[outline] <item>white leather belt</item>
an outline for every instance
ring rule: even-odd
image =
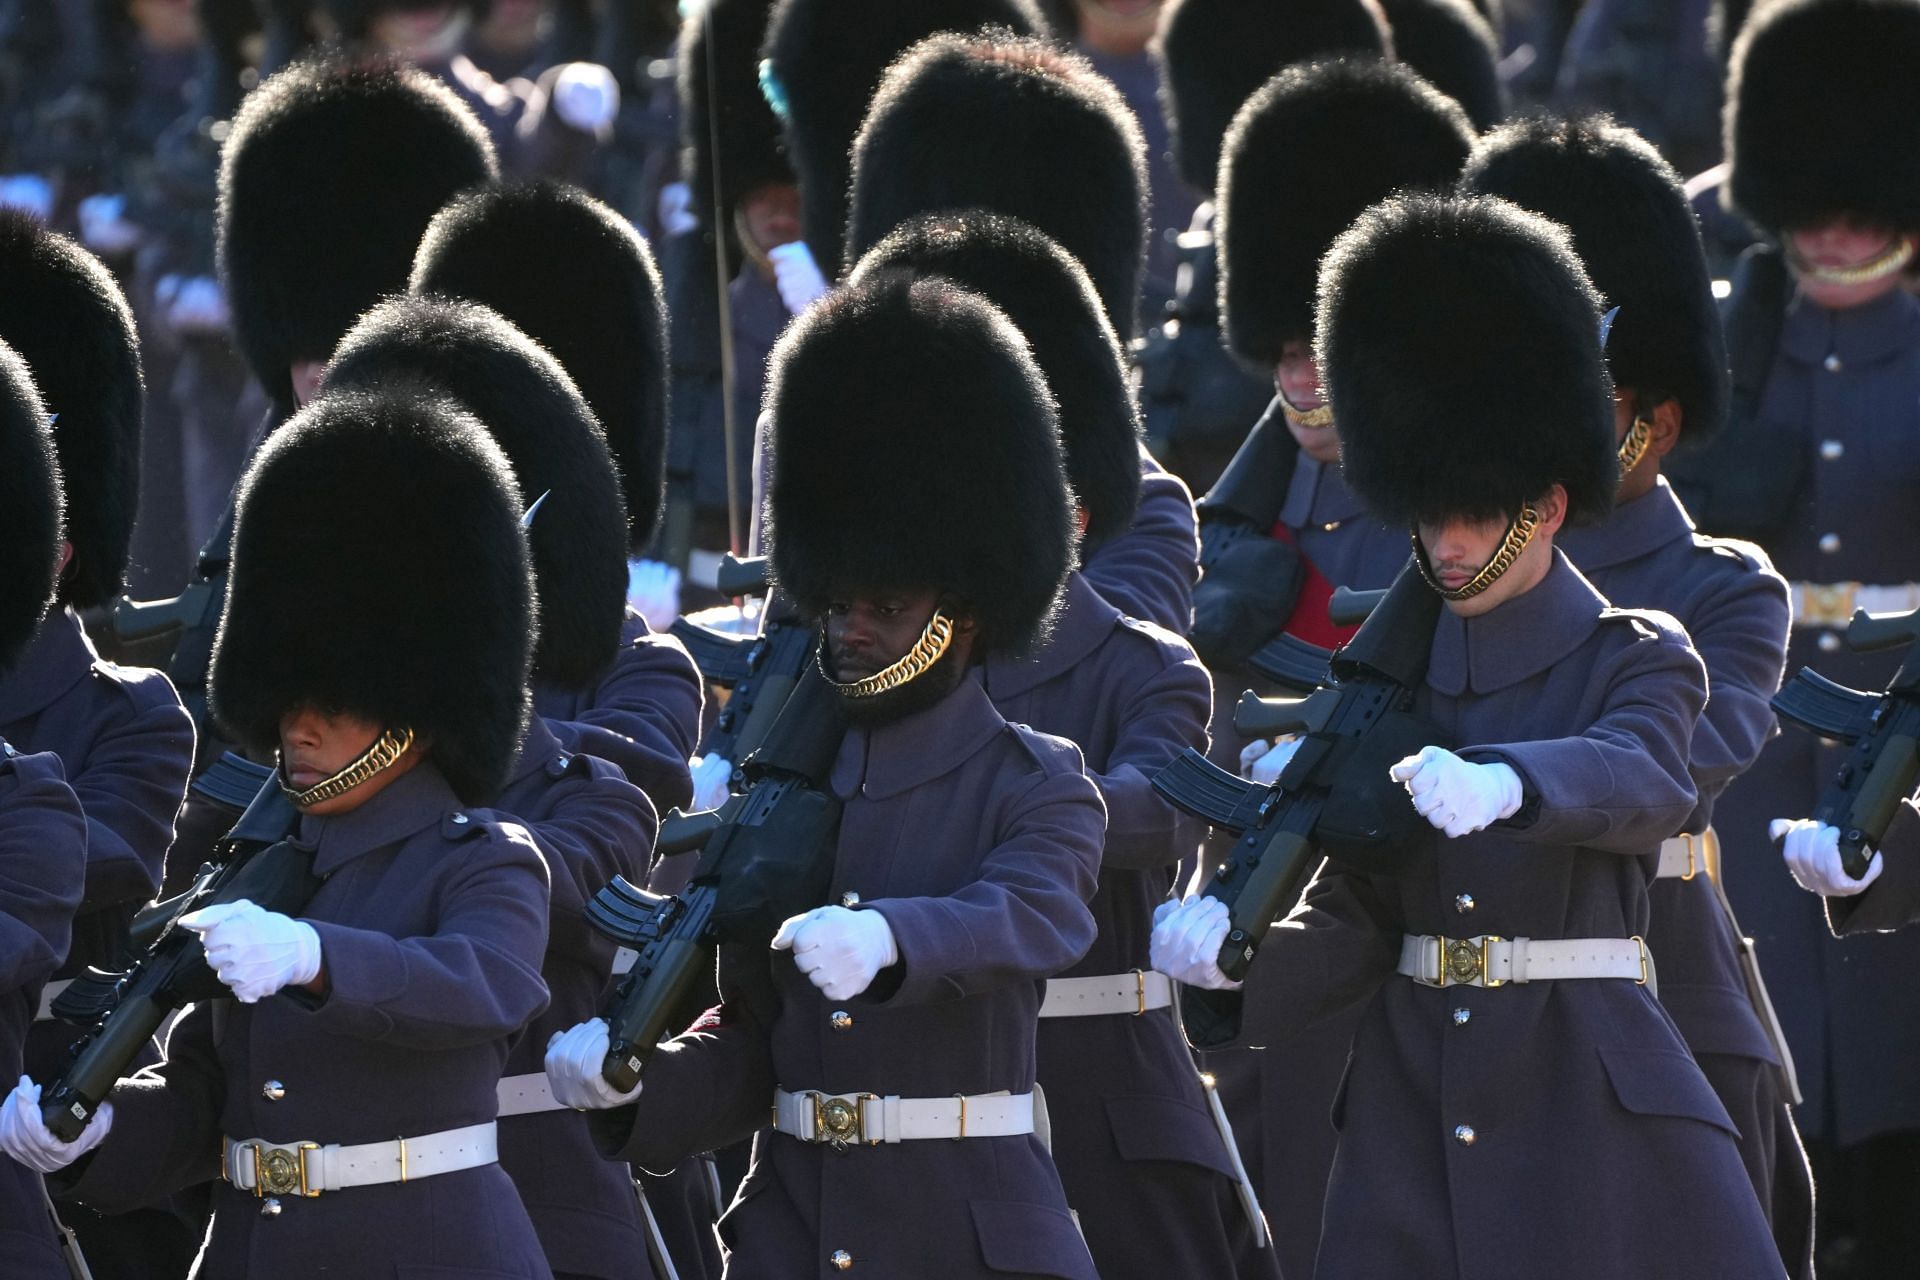
[[[349,1146],[296,1142],[276,1144],[258,1140],[224,1142],[222,1176],[238,1189],[264,1196],[313,1196],[353,1187],[407,1182],[496,1163],[497,1159],[497,1127],[493,1121],[411,1138]]]
[[[43,988],[33,1021],[37,1023],[56,1020],[52,1008],[54,1001],[72,985],[72,978],[48,982]]]
[[[1652,976],[1652,963],[1641,937],[1551,940],[1516,938],[1511,940],[1488,935],[1465,939],[1453,939],[1427,935],[1405,935],[1396,971],[1424,986],[1441,987],[1461,985],[1496,987],[1512,983],[1567,979],[1626,978],[1645,985]]]
[[[1699,835],[1685,834],[1670,838],[1662,843],[1657,878],[1691,881],[1699,875],[1712,875],[1717,861],[1717,840],[1710,829]]]
[[[522,1115],[569,1110],[553,1096],[548,1078],[544,1071],[501,1078],[497,1085],[498,1118],[505,1118]]]
[[[933,1098],[905,1098],[864,1093],[836,1095],[809,1091],[794,1093],[776,1088],[773,1110],[773,1128],[806,1142],[829,1143],[837,1148],[919,1140],[1014,1136],[1036,1132],[1034,1095],[1005,1093]]]
[[[1154,971],[1135,970],[1122,974],[1048,980],[1039,1013],[1041,1018],[1105,1015],[1141,1015],[1149,1011],[1169,1007],[1173,1001],[1172,981],[1165,975]]]
[[[1827,583],[1791,583],[1792,626],[1798,627],[1845,628],[1857,609],[1873,614],[1906,612],[1920,607],[1920,583],[1874,585],[1855,582]]]

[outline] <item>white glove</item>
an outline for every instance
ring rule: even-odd
[[[799,316],[810,304],[829,293],[829,286],[804,241],[794,241],[771,249],[768,256],[774,267],[777,286],[790,315]]]
[[[1303,739],[1296,738],[1277,744],[1264,739],[1257,739],[1242,750],[1240,757],[1240,771],[1242,776],[1257,784],[1272,786],[1299,749]]]
[[[1227,978],[1218,965],[1218,956],[1230,928],[1230,914],[1225,902],[1202,895],[1194,895],[1178,903],[1167,902],[1156,908],[1150,942],[1150,961],[1152,968],[1185,985],[1216,990],[1238,990],[1243,983]]]
[[[1430,746],[1392,766],[1389,776],[1405,784],[1417,812],[1451,839],[1473,833],[1518,812],[1524,797],[1518,772],[1504,763],[1474,764],[1442,748]]]
[[[693,811],[705,811],[719,808],[729,797],[729,782],[734,766],[733,762],[720,755],[694,756],[690,761],[693,785]]]
[[[620,109],[621,97],[618,83],[606,67],[590,62],[572,62],[562,68],[555,80],[551,93],[551,101],[556,112],[565,123],[580,132],[600,137],[610,128]]]
[[[629,561],[628,603],[644,617],[652,629],[663,632],[678,618],[682,577],[680,570],[662,562],[646,559]]]
[[[169,298],[162,295],[168,306],[165,318],[175,332],[187,336],[219,334],[227,330],[231,317],[225,295],[216,279],[205,276],[196,276],[182,280],[176,279],[176,287]]]
[[[690,185],[682,180],[664,185],[661,189],[657,201],[657,216],[663,237],[689,233],[700,225],[699,220],[692,210],[692,196]]]
[[[0,1150],[21,1164],[41,1174],[51,1173],[68,1166],[98,1145],[108,1134],[112,1126],[113,1112],[111,1103],[102,1103],[79,1137],[70,1143],[58,1140],[46,1126],[41,1114],[41,1087],[23,1074],[15,1088],[0,1106]]]
[[[263,909],[244,899],[235,902],[210,906],[181,916],[178,924],[199,934],[209,965],[242,1003],[253,1003],[290,985],[308,984],[320,974],[321,948],[319,936],[309,923]]]
[[[54,188],[47,179],[37,174],[0,175],[0,207],[18,209],[43,222],[50,218],[54,207]]]
[[[1839,829],[1812,819],[1793,820],[1779,819],[1770,823],[1770,839],[1783,842],[1783,857],[1791,874],[1804,890],[1826,897],[1849,897],[1861,893],[1879,877],[1884,868],[1882,854],[1875,852],[1866,870],[1858,881],[1849,877],[1843,867],[1838,849]]]
[[[604,1110],[632,1102],[643,1089],[638,1082],[630,1092],[619,1093],[605,1080],[602,1071],[609,1049],[609,1025],[604,1018],[595,1018],[552,1036],[547,1045],[544,1064],[550,1087],[557,1101],[576,1110]]]
[[[126,197],[116,194],[97,194],[85,198],[78,204],[77,213],[83,242],[97,253],[108,256],[116,256],[134,249],[143,237],[142,227],[125,218]]]
[[[899,961],[896,940],[884,916],[876,911],[827,906],[787,919],[769,944],[774,949],[792,949],[796,966],[827,997],[834,1000],[849,999],[866,990],[881,970]]]

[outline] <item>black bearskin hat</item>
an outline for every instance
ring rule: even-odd
[[[510,462],[528,505],[546,497],[532,521],[529,538],[539,591],[541,623],[533,670],[536,680],[563,688],[588,687],[614,660],[624,619],[627,576],[625,515],[614,470],[601,430],[570,377],[549,354],[497,313],[475,303],[418,297],[391,299],[372,310],[346,335],[328,369],[322,388],[381,388],[398,383],[423,382],[447,394],[487,427]]]
[[[1498,37],[1487,20],[1468,0],[1379,0],[1390,24],[1395,55],[1444,93],[1460,103],[1477,130],[1486,130],[1505,115],[1504,93],[1497,71],[1500,54]]]
[[[1374,0],[1170,0],[1163,12],[1156,40],[1162,79],[1162,95],[1176,163],[1186,184],[1208,197],[1215,193],[1221,149],[1229,127],[1245,100],[1280,70],[1294,64],[1346,53],[1386,55],[1393,51],[1389,34]]]
[[[34,635],[55,592],[62,531],[62,493],[54,445],[47,422],[48,414],[24,361],[0,339],[0,673],[8,669]]]
[[[971,32],[993,24],[1027,35],[1044,34],[1048,28],[1032,0],[776,0],[763,48],[765,97],[784,123],[789,159],[800,182],[805,240],[824,275],[831,281],[841,273],[851,170],[849,152],[887,65],[920,40],[943,31]]]
[[[646,243],[626,220],[599,200],[575,188],[548,182],[486,188],[460,197],[435,217],[420,245],[411,280],[414,293],[436,293],[480,302],[500,313],[560,361],[598,419],[617,468],[629,521],[628,549],[637,553],[652,543],[663,501],[668,404],[666,315],[660,276]]]
[[[729,279],[738,266],[740,251],[734,236],[733,213],[745,197],[766,184],[795,184],[795,175],[787,160],[781,126],[761,90],[759,80],[760,52],[773,0],[708,0],[690,11],[680,36],[677,81],[683,166],[700,220],[724,238],[729,256]],[[720,209],[714,209],[716,177],[719,183]]]
[[[1566,226],[1605,308],[1620,308],[1610,327],[1605,350],[1614,384],[1660,400],[1672,396],[1682,405],[1684,438],[1695,441],[1710,436],[1724,419],[1729,391],[1728,355],[1698,228],[1679,175],[1643,137],[1603,117],[1569,121],[1539,116],[1505,125],[1482,140],[1462,177],[1463,191],[1502,197]]]
[[[1071,255],[1030,224],[978,209],[919,217],[900,226],[858,260],[847,281],[855,287],[880,272],[896,269],[945,277],[994,303],[1020,328],[1056,399],[1067,475],[1088,522],[1082,545],[1089,551],[1131,526],[1140,492],[1140,425],[1120,347],[1085,271]]]
[[[1317,333],[1318,358],[1339,433],[1345,478],[1380,520],[1403,525],[1440,517],[1505,518],[1558,482],[1567,488],[1571,523],[1597,521],[1610,511],[1618,479],[1613,409],[1600,332],[1601,308],[1564,228],[1504,201],[1487,197],[1401,195],[1374,207],[1333,244],[1322,271]]]
[[[416,383],[379,392],[330,389],[265,441],[238,486],[228,590],[209,672],[209,702],[218,721],[256,753],[276,749],[280,717],[303,704],[344,712],[430,738],[433,761],[464,803],[485,804],[505,784],[529,714],[528,659],[537,622],[526,537],[519,526],[521,497],[506,457],[477,420],[433,390]]]
[[[239,347],[267,392],[283,410],[291,406],[290,366],[302,360],[324,361],[357,316],[385,294],[404,289],[417,243],[434,213],[461,189],[489,180],[497,171],[492,144],[484,127],[452,91],[422,71],[388,64],[317,60],[291,66],[265,82],[244,100],[224,144],[220,177],[218,251]]]
[[[938,210],[979,207],[1021,218],[1055,239],[1079,260],[1096,287],[1117,334],[1131,338],[1148,231],[1145,146],[1137,121],[1118,90],[1080,57],[1041,40],[948,34],[924,40],[889,69],[855,143],[847,254],[856,257],[909,217]]]
[[[1288,68],[1252,96],[1232,123],[1223,152],[1217,223],[1220,313],[1228,346],[1248,363],[1271,369],[1288,340],[1312,338],[1319,261],[1333,240],[1369,206],[1405,188],[1450,189],[1471,150],[1475,133],[1460,106],[1403,65],[1376,59],[1341,59]]]
[[[881,272],[818,303],[787,329],[772,355],[766,404],[770,417],[771,479],[765,514],[774,580],[802,609],[818,615],[842,593],[931,587],[952,599],[977,622],[976,654],[1025,651],[1044,636],[1073,562],[1073,526],[1052,398],[1021,334],[993,305],[945,280]]]
[[[1776,233],[1820,223],[1839,213],[1904,232],[1920,231],[1920,0],[1779,0],[1756,8],[1735,44],[1726,98],[1725,150],[1732,168],[1725,191],[1733,207],[1759,226]]]
[[[65,488],[65,535],[75,553],[61,584],[60,599],[82,609],[106,604],[118,594],[124,582],[139,491],[140,450],[144,392],[138,339],[129,305],[112,273],[90,253],[68,238],[49,231],[27,214],[0,209],[0,336],[26,363],[53,422],[53,436]]]

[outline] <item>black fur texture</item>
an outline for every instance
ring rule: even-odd
[[[1486,130],[1506,114],[1505,92],[1498,76],[1499,39],[1486,17],[1468,0],[1379,0],[1389,22],[1396,56],[1436,87],[1460,103],[1477,130]]]
[[[0,674],[8,670],[35,634],[54,594],[62,530],[62,491],[54,443],[47,422],[47,411],[25,362],[0,339]]]

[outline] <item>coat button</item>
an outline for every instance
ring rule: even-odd
[[[851,909],[857,906],[861,902],[860,895],[856,892],[848,892],[842,895],[840,905],[844,908]]]
[[[1837,554],[1841,549],[1841,540],[1838,534],[1830,532],[1821,536],[1818,542],[1819,551],[1826,554]]]
[[[830,1024],[835,1031],[844,1031],[850,1028],[854,1021],[851,1015],[846,1010],[835,1010],[830,1015]]]
[[[1321,527],[1324,532],[1330,533],[1338,530],[1344,522],[1336,520],[1323,523]]]
[[[1844,366],[1840,357],[1836,354],[1829,353],[1823,360],[1823,368],[1830,373],[1836,373],[1841,372]]]
[[[1454,900],[1454,906],[1457,913],[1465,915],[1472,912],[1477,905],[1471,893],[1460,893]]]
[[[1471,1147],[1476,1142],[1477,1136],[1473,1128],[1467,1125],[1461,1125],[1454,1128],[1453,1135],[1456,1142],[1465,1147]]]
[[[1834,631],[1824,631],[1818,637],[1817,646],[1821,651],[1830,653],[1839,651],[1842,646],[1841,637]]]
[[[1462,1006],[1452,1011],[1452,1021],[1457,1026],[1465,1026],[1471,1019],[1471,1010]]]
[[[555,763],[555,768],[563,771],[569,766],[571,757],[567,755],[563,754],[556,758]]]
[[[278,1198],[268,1198],[263,1201],[260,1210],[261,1216],[268,1218],[274,1218],[279,1216],[282,1210],[281,1204]]]
[[[268,1101],[277,1102],[285,1098],[286,1090],[282,1082],[270,1079],[265,1082],[262,1089],[262,1096]]]
[[[1820,456],[1823,460],[1832,461],[1840,459],[1845,453],[1844,443],[1838,440],[1830,439],[1822,442],[1819,449]]]
[[[451,821],[456,825],[466,825],[470,820],[468,815],[463,812],[457,812],[452,815]]]
[[[853,1257],[848,1251],[842,1249],[832,1252],[829,1260],[835,1269],[842,1271],[850,1270],[853,1264]]]

